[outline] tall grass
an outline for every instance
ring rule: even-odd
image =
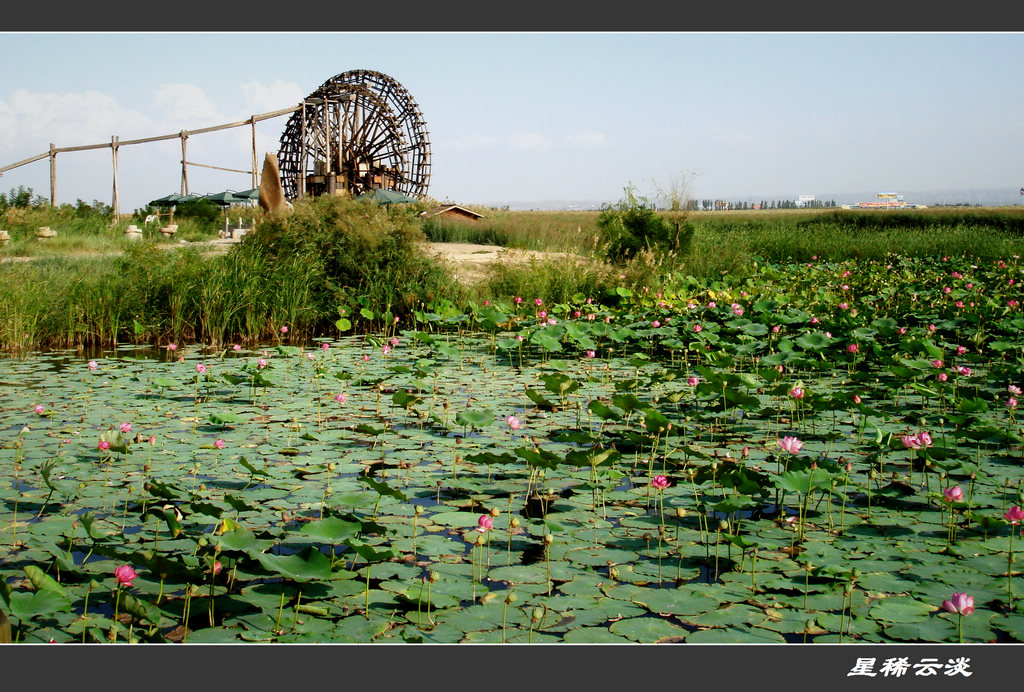
[[[0,351],[17,352],[43,347],[88,347],[130,342],[159,344],[194,341],[216,348],[232,342],[258,343],[276,337],[281,325],[289,325],[289,337],[301,340],[338,333],[334,322],[343,309],[357,330],[375,330],[436,302],[446,302],[461,310],[478,300],[541,297],[549,304],[585,296],[600,300],[619,286],[655,288],[680,272],[701,280],[756,272],[757,261],[804,262],[814,258],[836,261],[854,257],[881,259],[891,255],[933,256],[964,255],[985,259],[1024,254],[1024,207],[991,211],[945,210],[936,213],[803,211],[694,213],[687,218],[694,231],[688,250],[679,254],[644,252],[627,262],[610,263],[602,259],[597,231],[598,212],[488,212],[486,219],[429,233],[445,233],[444,238],[582,255],[580,261],[561,258],[495,266],[483,283],[463,287],[417,246],[429,237],[415,209],[387,208],[340,198],[325,197],[296,203],[294,215],[286,219],[255,218],[257,229],[223,255],[203,254],[196,246],[156,241],[129,242],[102,217],[64,216],[64,247],[35,240],[35,227],[48,224],[50,209],[7,209],[3,221],[17,220],[11,245],[0,251],[0,259],[16,254],[22,242],[32,261],[0,263]]]
[[[508,211],[507,210],[474,209],[485,215],[477,221],[436,217],[424,223],[423,230],[427,239],[433,242],[459,242],[483,244],[529,250],[591,254],[597,248],[597,211]]]

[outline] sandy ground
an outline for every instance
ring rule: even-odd
[[[512,249],[499,246],[462,243],[429,243],[424,243],[424,250],[432,256],[440,259],[450,266],[454,277],[462,283],[469,285],[477,282],[485,278],[490,267],[496,263],[523,264],[535,260],[540,261],[558,258],[574,261],[584,261],[584,258],[568,253],[543,252]]]

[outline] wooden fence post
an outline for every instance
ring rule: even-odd
[[[116,223],[119,219],[119,208],[118,189],[117,168],[118,146],[118,136],[114,135],[111,140],[112,156],[113,184],[112,202],[113,216],[113,221]]]
[[[56,206],[56,153],[54,144],[50,142],[50,151],[49,155],[50,161],[50,186],[51,206]]]

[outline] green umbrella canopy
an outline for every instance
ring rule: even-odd
[[[233,191],[229,190],[221,192],[205,195],[203,198],[214,202],[222,206],[228,206],[232,204],[242,204],[250,201],[246,198],[238,197]]]
[[[356,196],[355,199],[364,199],[374,201],[385,204],[406,203],[415,203],[419,201],[414,198],[393,190],[383,189],[374,189],[370,191]]]
[[[259,191],[258,187],[253,189],[232,193],[237,197],[249,201],[258,201],[259,197]]]
[[[173,193],[149,202],[149,206],[162,207],[160,206],[167,207],[174,206],[183,202],[193,201],[201,198],[199,196],[190,194],[188,195],[181,195]]]

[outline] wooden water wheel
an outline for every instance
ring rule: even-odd
[[[427,192],[430,174],[430,152],[429,137],[421,111],[408,91],[388,75],[368,70],[353,70],[334,76],[302,101],[301,106],[289,119],[282,135],[278,158],[282,188],[287,199],[335,193],[341,189],[356,195],[375,189],[394,190],[410,196],[423,197]]]

